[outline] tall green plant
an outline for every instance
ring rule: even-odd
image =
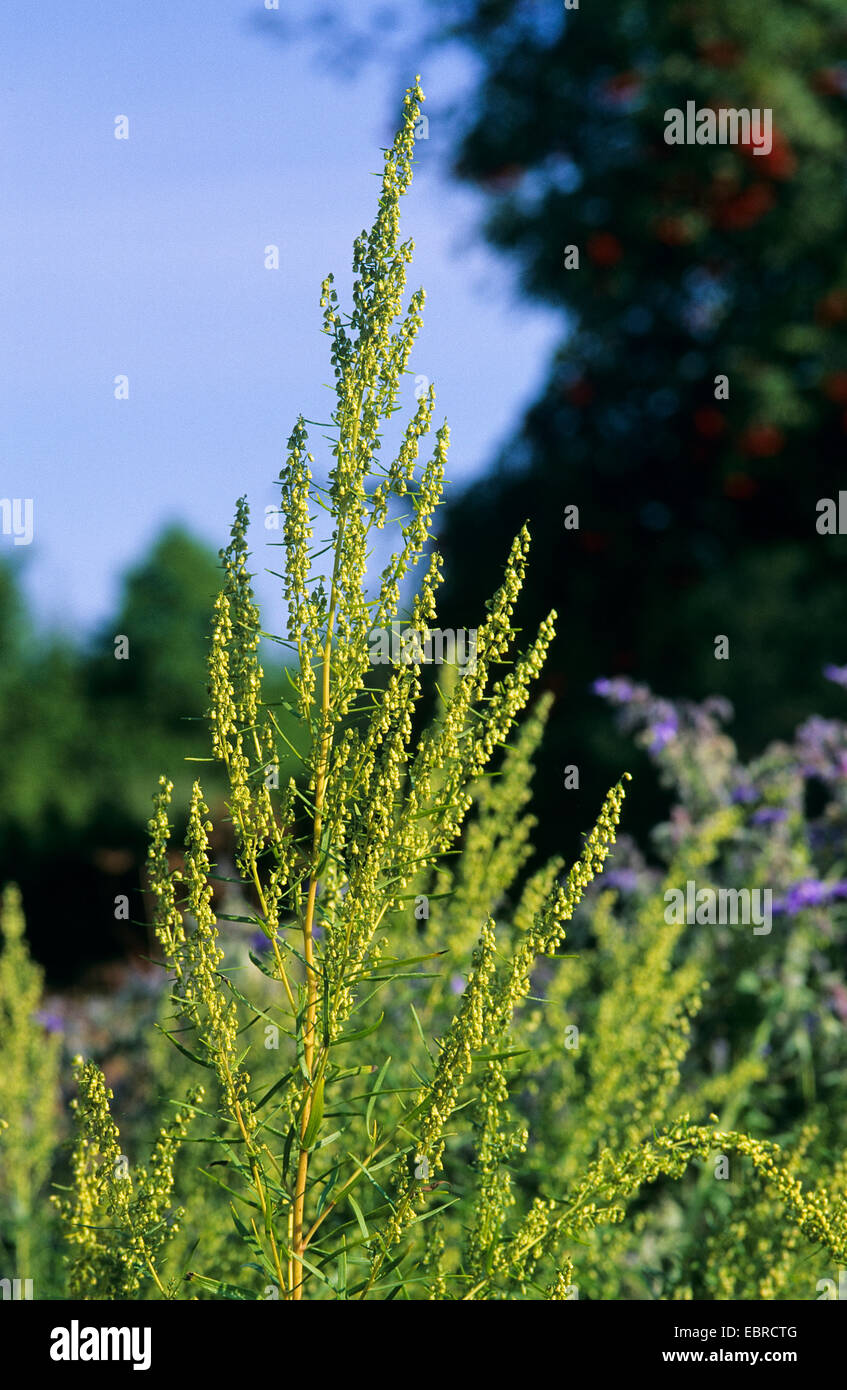
[[[188,1288],[216,1298],[569,1298],[573,1287],[572,1246],[598,1225],[621,1221],[627,1201],[663,1174],[677,1177],[716,1146],[743,1152],[807,1238],[844,1252],[847,1211],[825,1187],[807,1194],[778,1163],[774,1147],[675,1118],[661,1133],[650,1129],[650,1087],[632,1124],[621,1114],[605,1143],[602,1088],[570,1170],[552,1161],[562,1126],[533,1135],[533,1064],[551,1065],[554,1086],[565,1062],[535,1047],[540,1003],[531,993],[541,957],[556,978],[566,923],[613,846],[624,794],[622,781],[610,791],[577,861],[565,876],[560,860],[539,868],[516,895],[514,881],[529,852],[533,821],[524,813],[531,765],[549,707],[544,700],[511,738],[553,634],[552,612],[524,651],[515,652],[514,607],[524,576],[530,537],[521,529],[477,633],[474,658],[437,685],[437,717],[420,731],[426,636],[435,623],[440,557],[430,553],[406,626],[408,640],[382,683],[375,681],[370,636],[398,621],[402,581],[425,556],[447,456],[448,426],[439,427],[430,459],[418,467],[419,445],[432,426],[434,392],[420,400],[389,465],[379,455],[422,316],[423,291],[402,302],[412,243],[399,241],[399,200],[409,185],[421,89],[406,94],[402,125],[386,155],[377,220],[355,243],[352,312],[342,313],[331,275],[323,284],[324,330],[331,339],[336,394],[328,486],[315,482],[306,420],[296,423],[280,480],[288,626],[290,698],[281,705],[301,723],[302,775],[279,787],[278,764],[292,744],[280,727],[280,705],[263,700],[259,621],[248,566],[246,501],[239,502],[214,616],[210,659],[211,749],[226,771],[240,886],[249,890],[256,910],[233,915],[267,944],[250,952],[251,983],[224,948],[213,904],[212,825],[200,782],[194,785],[182,866],[173,867],[170,782],[162,778],[151,823],[150,870],[157,935],[172,973],[174,1014],[163,1025],[183,1061],[206,1071],[208,1103],[196,1094],[182,1102],[147,1171],[124,1169],[105,1091],[91,1065],[82,1069],[74,1197],[63,1209],[73,1240],[71,1286],[98,1298],[126,1293],[178,1296],[186,1287],[165,1263],[175,1225],[191,1222],[190,1173],[183,1217],[169,1208],[187,1116],[201,1120],[199,1177],[228,1203],[233,1237],[204,1270],[202,1242],[185,1275]],[[668,984],[669,1004],[651,1015],[670,1039],[660,1095],[665,1112],[693,979]],[[370,596],[366,572],[373,533],[393,521],[401,540]],[[329,547],[312,530],[319,514],[332,518]],[[105,1257],[119,1228],[121,1261]]]

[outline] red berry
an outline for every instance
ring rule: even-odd
[[[764,214],[774,206],[775,196],[770,186],[762,184],[754,184],[718,208],[714,217],[715,225],[724,230],[745,230],[756,224]]]
[[[724,482],[724,493],[733,500],[746,500],[753,496],[758,489],[758,485],[754,480],[744,473],[734,473],[727,476]]]
[[[779,131],[774,129],[772,133],[772,149],[766,154],[757,153],[755,145],[751,142],[742,143],[740,147],[742,153],[754,163],[757,171],[778,180],[791,178],[796,171],[797,159],[787,140]]]
[[[715,40],[708,42],[703,42],[698,45],[699,52],[702,59],[711,66],[727,68],[736,65],[743,54],[739,46],[727,40]]]
[[[818,320],[828,323],[838,323],[847,318],[847,290],[839,289],[833,289],[821,300],[817,303],[815,311]]]
[[[617,264],[623,254],[623,248],[617,237],[608,232],[593,233],[588,239],[587,244],[588,255],[593,262],[600,267],[607,268]]]
[[[823,382],[823,390],[827,397],[834,403],[843,405],[847,404],[847,372],[839,371],[827,375]]]
[[[785,440],[783,432],[773,425],[763,423],[750,426],[743,434],[740,442],[742,451],[750,456],[759,458],[772,457],[780,453],[784,446]]]
[[[678,246],[689,243],[693,238],[689,224],[682,218],[671,216],[660,218],[656,224],[655,234],[658,240],[667,245]]]
[[[694,425],[698,433],[705,438],[713,439],[717,438],[725,432],[727,425],[725,416],[718,410],[712,407],[703,407],[694,412]]]

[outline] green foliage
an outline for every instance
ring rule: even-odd
[[[210,606],[218,587],[218,574],[213,555],[201,544],[174,525],[160,535],[147,558],[126,576],[123,596],[112,630],[104,629],[98,645],[102,653],[87,675],[94,698],[130,698],[138,714],[177,731],[185,717],[202,714],[201,685]],[[130,660],[114,660],[114,638],[120,633],[130,636]]]
[[[142,893],[150,786],[163,766],[177,766],[174,798],[180,817],[188,813],[193,768],[183,759],[208,752],[203,718],[208,650],[208,614],[221,577],[213,552],[176,526],[161,534],[143,561],[126,575],[117,611],[86,644],[37,631],[22,602],[10,568],[0,565],[0,728],[4,749],[4,797],[0,813],[0,883],[12,877],[21,887],[34,954],[45,966],[51,983],[76,976],[89,960],[101,961],[127,949],[127,936],[115,930],[115,893],[128,895],[132,922],[144,921]],[[216,800],[222,796],[225,779],[215,768],[206,790]],[[59,898],[41,891],[47,873],[59,886]],[[289,715],[280,710],[279,722],[290,738]],[[57,908],[63,928],[57,931]]]
[[[42,973],[29,957],[24,934],[24,924],[19,891],[11,884],[3,892],[0,931],[3,947],[0,957],[0,1254],[4,1263],[3,1277],[39,1280],[46,1263],[46,1232],[41,1214],[57,1136],[58,1039],[47,1032],[36,1016],[42,990]]]
[[[176,1156],[188,1130],[188,1120],[179,1112],[162,1128],[152,1148],[149,1166],[130,1170],[129,1157],[121,1152],[119,1131],[110,1114],[109,1101],[114,1098],[97,1066],[78,1057],[73,1066],[80,1097],[71,1102],[77,1121],[77,1137],[72,1162],[73,1194],[69,1199],[54,1198],[72,1253],[68,1282],[70,1297],[108,1299],[135,1297],[143,1280],[151,1277],[161,1296],[168,1296],[157,1272],[163,1251],[177,1228],[183,1212],[170,1206]],[[193,1110],[203,1098],[202,1088],[194,1088],[186,1098],[186,1109]]]
[[[727,1194],[708,1192],[706,1166],[716,1151],[737,1164],[730,1224],[745,1251],[733,1266],[719,1223],[708,1228],[702,1280],[711,1297],[756,1287],[763,1297],[808,1290],[812,1259],[823,1276],[847,1258],[844,1136],[836,1124],[815,1156],[810,1127],[791,1154],[707,1115],[709,1106],[739,1110],[764,1067],[751,1053],[713,1083],[687,1051],[711,964],[695,939],[661,923],[662,893],[656,884],[627,922],[615,919],[613,894],[592,889],[615,843],[625,785],[612,787],[569,872],[559,858],[527,869],[535,824],[527,809],[531,768],[550,709],[544,696],[521,721],[553,634],[553,613],[521,651],[514,619],[530,542],[522,527],[477,634],[475,658],[435,682],[435,717],[423,719],[427,670],[414,643],[379,682],[370,661],[369,634],[399,619],[401,581],[426,555],[449,442],[446,424],[418,472],[419,443],[431,426],[434,392],[420,401],[393,462],[383,466],[379,451],[421,318],[422,291],[401,307],[411,243],[399,242],[398,203],[409,184],[420,89],[413,87],[385,166],[377,222],[355,242],[353,312],[343,314],[330,276],[321,294],[336,380],[328,487],[313,481],[306,421],[296,422],[282,479],[288,643],[294,655],[284,698],[269,697],[259,657],[260,625],[250,583],[246,501],[239,502],[214,615],[209,664],[211,750],[226,775],[241,906],[214,910],[213,823],[200,781],[193,786],[183,857],[173,854],[172,783],[162,777],[150,823],[149,863],[155,927],[171,981],[152,1052],[167,1114],[145,1169],[124,1155],[102,1072],[79,1059],[71,1195],[59,1200],[71,1292],[89,1298],[544,1299],[656,1295],[647,1273],[651,1244],[669,1235],[663,1204],[671,1184],[683,1189],[691,1214],[689,1241]],[[667,882],[711,864],[738,824],[733,812],[717,810],[680,843]],[[435,623],[440,558],[431,552],[405,626],[422,639]],[[370,594],[367,569],[372,530],[397,524],[401,541]],[[581,912],[594,939],[577,961],[564,954],[565,928]],[[658,1296],[690,1296],[693,1271],[670,1269]],[[199,1067],[206,1089],[171,1103]],[[319,514],[332,517],[329,547],[313,530]],[[299,721],[296,741],[280,725],[282,711]],[[296,776],[277,775],[286,756],[299,759]],[[316,575],[315,560],[329,551],[331,570]]]
[[[20,838],[28,845],[47,838],[56,821],[72,834],[98,820],[116,819],[125,830],[135,818],[143,826],[149,801],[150,758],[157,766],[183,756],[192,716],[199,721],[203,713],[203,682],[208,641],[208,614],[219,580],[214,554],[179,528],[171,527],[159,537],[147,558],[126,576],[118,610],[86,649],[50,634],[34,640],[31,623],[8,569],[0,568],[0,637],[4,658],[0,687],[0,721],[7,753],[5,771],[9,793],[2,810],[3,837]],[[122,633],[129,638],[127,659],[115,660],[115,638]],[[141,721],[148,735],[142,748],[133,735]]]

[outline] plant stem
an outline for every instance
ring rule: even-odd
[[[315,1025],[317,1012],[317,994],[314,963],[313,931],[318,880],[317,876],[323,825],[323,811],[331,737],[329,721],[331,640],[335,611],[335,578],[334,574],[324,653],[322,685],[322,728],[320,754],[316,775],[313,859],[303,929],[307,999],[304,1026],[304,1061],[310,1079],[307,1083],[300,1123],[300,1145],[294,1201],[294,1260],[301,1258],[305,1250],[304,1230],[305,1202],[309,1155],[304,1141],[311,1113],[311,1096]],[[294,1299],[299,1301],[302,1296],[303,1273],[301,1264],[299,1277],[293,1293]]]
[[[321,701],[321,742],[315,777],[315,806],[312,863],[303,928],[307,999],[304,1026],[304,1060],[309,1079],[305,1084],[304,1102],[300,1122],[300,1144],[294,1200],[294,1259],[301,1261],[305,1250],[305,1202],[308,1174],[309,1154],[304,1142],[311,1114],[313,1078],[314,1037],[317,1012],[317,994],[313,939],[314,923],[323,830],[323,811],[328,779],[332,734],[330,710],[331,698],[331,663],[333,631],[338,598],[338,583],[344,536],[344,513],[339,517],[323,655]],[[357,453],[362,394],[360,390],[356,404],[355,419],[349,456],[355,461]],[[299,1276],[292,1295],[296,1301],[301,1301],[304,1276],[301,1262]]]

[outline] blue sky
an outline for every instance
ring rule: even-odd
[[[3,331],[0,364],[0,497],[34,498],[35,538],[28,548],[0,535],[0,552],[20,564],[26,593],[41,620],[77,633],[91,631],[115,606],[121,572],[142,557],[163,525],[176,519],[216,547],[226,542],[235,497],[246,491],[255,516],[279,496],[273,486],[296,415],[326,420],[330,367],[318,306],[320,281],[330,269],[347,286],[352,239],[373,218],[381,147],[390,142],[400,93],[400,49],[415,57],[421,6],[404,5],[399,30],[359,68],[340,63],[334,50],[294,32],[289,20],[319,12],[315,0],[282,0],[290,27],[256,0],[173,5],[172,0],[45,0],[37,5],[6,4],[0,22],[5,77],[0,85],[0,174],[6,193],[0,236]],[[456,131],[447,110],[457,108],[473,72],[457,55],[419,59],[432,138],[418,142],[418,168],[404,207],[403,231],[417,242],[409,286],[427,289],[426,324],[410,366],[437,384],[436,421],[447,415],[452,430],[451,479],[478,478],[537,386],[561,324],[543,309],[519,304],[508,267],[486,253],[474,231],[481,209],[477,196],[450,183],[446,156]],[[278,582],[261,575],[256,586],[268,621]],[[358,22],[371,0],[339,0],[337,14]],[[264,269],[264,247],[280,246],[280,270]],[[129,400],[115,400],[114,378],[129,377]],[[129,140],[114,139],[115,118],[128,116]]]

